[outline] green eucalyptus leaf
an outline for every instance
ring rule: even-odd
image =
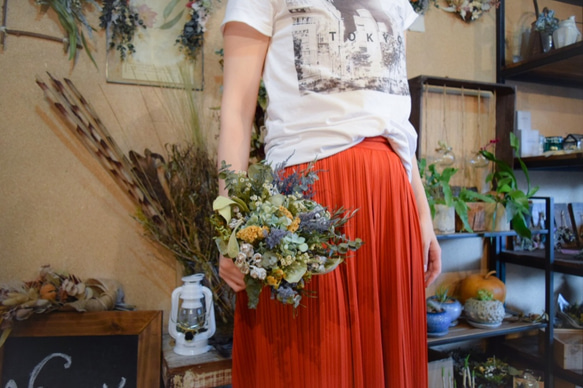
[[[240,250],[238,241],[236,237],[236,233],[237,229],[235,229],[232,233],[229,239],[229,242],[227,248],[227,256],[232,258],[236,257]]]
[[[259,302],[260,293],[261,293],[263,286],[262,282],[249,276],[245,276],[246,291],[248,298],[248,308],[252,309],[256,309]]]
[[[179,14],[169,21],[165,23],[161,26],[159,28],[163,30],[172,28],[174,26],[180,21],[184,13],[184,10],[179,13]]]
[[[281,194],[277,194],[271,197],[267,200],[275,206],[278,207],[283,205],[285,201],[285,196]]]
[[[213,210],[217,211],[226,221],[227,223],[230,222],[232,216],[231,211],[231,205],[236,203],[236,202],[226,197],[222,196],[218,196],[213,202]]]
[[[296,261],[293,263],[284,270],[285,273],[284,278],[287,282],[291,283],[295,283],[299,282],[307,271],[307,264]]]
[[[163,11],[163,18],[166,19],[168,18],[173,11],[176,6],[182,1],[180,0],[171,0],[166,6]]]
[[[222,238],[218,237],[216,239],[215,237],[215,242],[219,251],[222,256],[224,256],[228,257],[228,245]]]

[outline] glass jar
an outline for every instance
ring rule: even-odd
[[[551,151],[555,151],[562,150],[563,146],[563,138],[560,136],[553,136],[549,137],[546,137],[545,140],[544,152]]]

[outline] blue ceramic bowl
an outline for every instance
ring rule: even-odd
[[[448,332],[451,322],[449,313],[444,310],[439,312],[427,312],[427,331],[429,336],[436,337],[446,335]]]

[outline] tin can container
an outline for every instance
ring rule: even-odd
[[[559,136],[552,136],[550,137],[546,137],[545,139],[544,150],[545,152],[550,151],[555,151],[562,150],[563,148],[563,138]]]

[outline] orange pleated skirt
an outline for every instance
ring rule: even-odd
[[[343,152],[315,162],[320,179],[315,183],[315,200],[332,210],[340,206],[358,211],[345,227],[345,233],[352,238],[360,237],[365,244],[335,270],[329,274],[313,277],[306,287],[317,292],[315,297],[304,297],[295,317],[292,307],[271,299],[269,288],[263,290],[257,309],[248,309],[245,291],[238,293],[235,315],[232,374],[233,388],[342,388],[381,388],[427,388],[427,349],[422,247],[415,199],[405,171],[399,158],[392,150],[384,138],[371,138]],[[305,164],[288,168],[303,170]]]

